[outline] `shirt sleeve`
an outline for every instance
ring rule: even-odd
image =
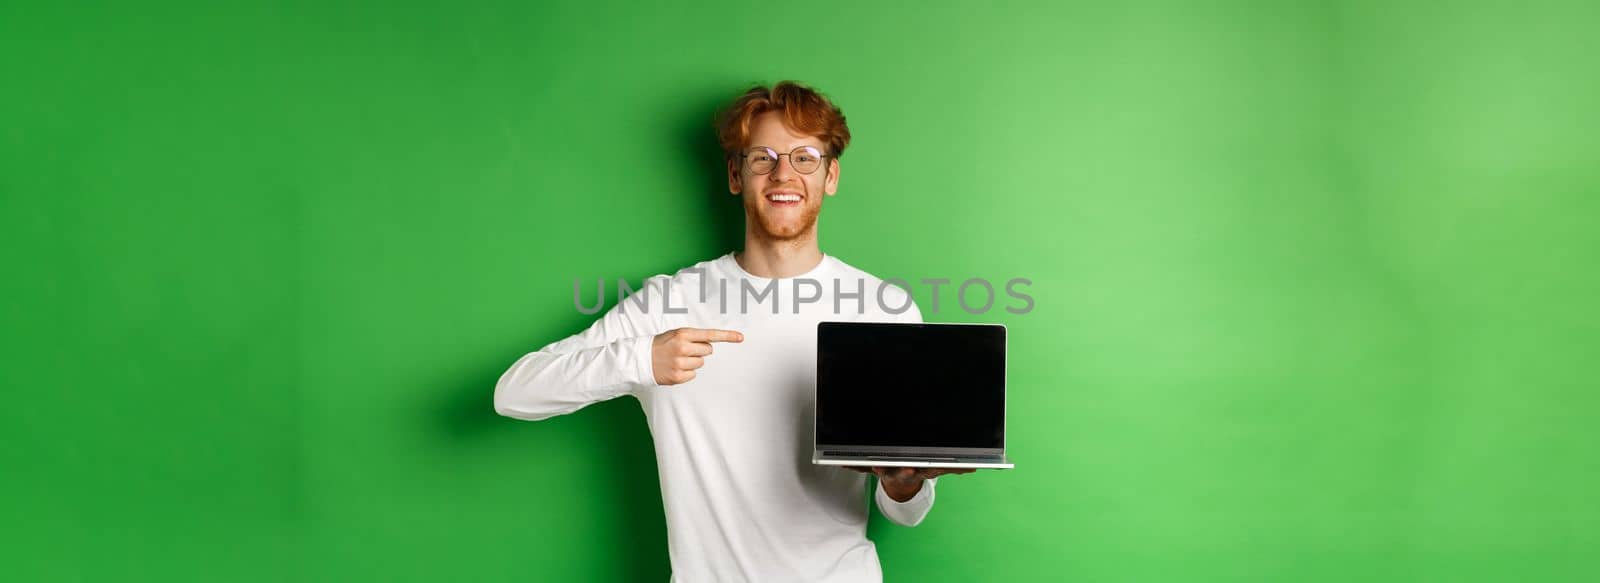
[[[912,298],[908,303],[908,309],[899,315],[899,321],[903,323],[923,323],[924,321],[919,307]]]
[[[883,322],[896,323],[923,323],[923,317],[914,297],[907,288],[885,282],[879,281],[877,295],[878,309],[884,312],[879,316]]]
[[[897,502],[890,498],[879,481],[876,488],[875,499],[880,512],[890,521],[903,526],[912,527],[917,526],[924,519],[931,509],[935,499],[935,484],[937,477],[925,481],[917,494],[905,502]]]
[[[659,316],[646,308],[659,304],[663,297],[662,283],[666,275],[648,279],[636,294],[621,300],[586,330],[522,356],[499,378],[494,393],[494,408],[499,415],[526,420],[539,420],[576,411],[590,404],[618,397],[643,387],[655,386],[651,356],[654,336],[660,332]]]

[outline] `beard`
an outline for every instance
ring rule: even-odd
[[[821,202],[820,198],[807,195],[806,204],[799,211],[798,216],[793,212],[776,210],[764,206],[765,200],[759,196],[746,196],[744,202],[746,221],[751,233],[761,240],[784,242],[798,240],[814,235],[820,212]]]

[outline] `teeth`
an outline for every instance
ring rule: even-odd
[[[769,200],[776,202],[798,202],[801,197],[796,194],[791,194],[779,193],[777,194],[772,194],[768,196]]]

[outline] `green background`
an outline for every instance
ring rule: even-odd
[[[931,310],[928,286],[912,286],[929,321],[1002,321],[1012,330],[1010,442],[1019,469],[945,479],[929,521],[911,530],[873,519],[888,580],[1278,581],[1593,580],[1600,577],[1599,365],[1600,217],[1600,4],[1391,2],[801,3],[135,3],[98,8],[25,0],[0,3],[0,163],[4,406],[0,406],[0,578],[12,580],[665,580],[668,569],[655,463],[639,405],[625,398],[537,424],[494,416],[494,380],[516,357],[588,324],[572,305],[572,281],[662,274],[735,248],[741,226],[708,125],[712,110],[754,81],[807,80],[835,97],[856,136],[822,221],[823,250],[882,277],[1032,278],[1036,309],[1027,315]]]

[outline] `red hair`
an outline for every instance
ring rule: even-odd
[[[818,137],[826,142],[829,156],[836,159],[841,156],[851,137],[841,110],[822,94],[803,84],[792,81],[781,81],[769,88],[758,84],[750,88],[717,114],[715,125],[718,141],[730,161],[737,159],[741,151],[747,147],[753,118],[770,111],[778,111],[786,127],[797,134]]]

